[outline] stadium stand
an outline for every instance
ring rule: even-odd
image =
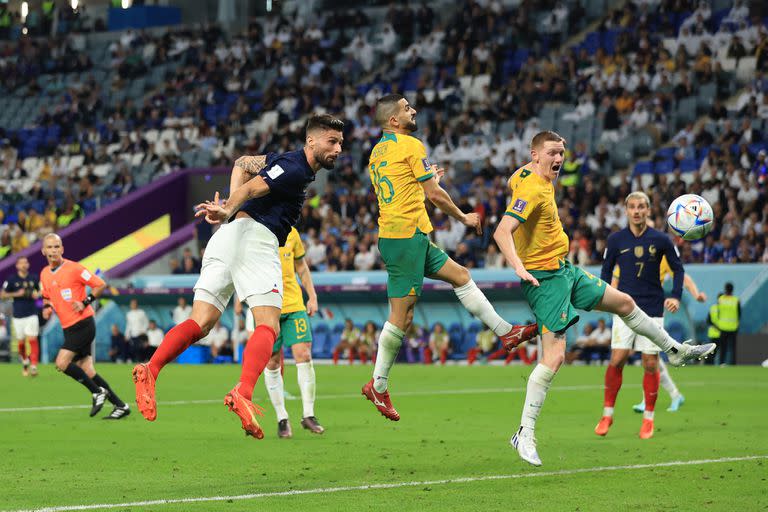
[[[54,231],[163,175],[185,167],[228,166],[237,155],[300,145],[301,118],[317,107],[342,113],[349,123],[347,155],[339,171],[318,182],[302,222],[315,270],[380,268],[375,246],[375,213],[365,170],[367,152],[380,133],[370,120],[371,104],[379,94],[395,90],[408,94],[420,110],[421,135],[432,157],[449,171],[445,186],[463,200],[462,209],[482,211],[489,228],[506,205],[505,178],[526,159],[525,141],[540,128],[555,128],[571,142],[569,184],[563,188],[565,226],[574,240],[572,255],[580,264],[596,261],[608,231],[623,222],[616,199],[634,187],[653,190],[657,222],[672,197],[684,186],[703,192],[716,208],[719,231],[684,255],[686,261],[760,261],[765,259],[765,171],[767,84],[763,71],[767,49],[766,25],[759,15],[720,1],[695,7],[668,2],[634,4],[630,2],[605,14],[600,2],[507,5],[466,2],[435,13],[428,5],[414,11],[392,6],[383,15],[331,13],[323,22],[306,27],[285,17],[251,21],[246,33],[231,37],[215,27],[115,34],[70,34],[62,42],[22,39],[6,49],[15,81],[1,83],[6,96],[0,102],[3,231],[0,241],[4,255],[19,251],[47,232]],[[485,266],[490,228],[480,239],[464,234],[460,226],[437,214],[435,240],[468,266]],[[729,243],[722,239],[733,224],[745,228]],[[753,129],[741,132],[745,120]],[[739,207],[728,207],[732,195]]]

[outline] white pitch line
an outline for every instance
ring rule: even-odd
[[[487,388],[465,389],[439,390],[399,391],[395,393],[395,397],[408,396],[434,396],[457,395],[487,394],[496,393],[517,393],[526,391],[526,387],[501,387],[499,388]],[[22,407],[0,408],[0,413],[51,411],[79,409],[89,409],[90,405],[75,404],[71,405]],[[222,399],[202,399],[198,400],[160,401],[157,405],[166,406],[208,404],[217,404],[222,403]],[[549,391],[588,391],[605,389],[603,385],[574,385],[570,386],[555,386]],[[318,400],[343,399],[358,399],[362,395],[357,393],[348,393],[346,394],[336,394],[320,395],[315,398]],[[746,386],[759,387],[767,387],[768,383],[727,382],[718,385],[722,387],[742,387]],[[701,387],[710,385],[710,382],[685,382],[685,387]],[[641,384],[624,384],[621,388],[641,388]],[[286,400],[300,400],[297,396],[286,397]],[[260,399],[266,401],[266,396]]]
[[[59,512],[152,506],[176,504],[242,500],[305,495],[401,488],[434,485],[443,485],[502,480],[560,476],[617,471],[651,469],[666,467],[686,466],[768,459],[768,455],[749,456],[679,461],[617,466],[607,466],[543,472],[523,473],[503,475],[493,475],[421,481],[410,481],[391,483],[370,484],[324,488],[305,489],[226,496],[217,496],[153,500],[119,503],[110,503],[83,505],[53,506],[36,509],[6,510],[2,512]]]
[[[505,393],[522,392],[526,391],[526,387],[503,387],[499,388],[487,388],[420,391],[398,391],[395,396],[425,396]],[[77,409],[88,409],[92,405],[79,405],[44,406],[0,408],[0,413],[51,411]],[[214,404],[223,403],[223,399],[200,399],[202,400],[159,401],[157,405],[164,406],[206,404]],[[576,385],[572,386],[561,386],[553,389],[553,391],[574,391],[597,390],[603,389],[603,385]],[[348,393],[344,394],[317,395],[317,400],[339,399],[357,399],[363,395],[357,393]],[[624,388],[640,388],[640,384],[626,384]],[[687,383],[686,386],[702,386],[707,383]],[[299,398],[293,397],[286,400],[298,400]]]

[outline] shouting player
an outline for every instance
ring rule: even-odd
[[[500,337],[504,345],[510,349],[536,336],[536,325],[513,326],[501,318],[472,279],[468,270],[451,259],[446,253],[430,242],[428,235],[433,229],[425,205],[425,197],[448,215],[480,234],[482,229],[479,215],[475,213],[464,214],[454,203],[446,191],[439,186],[439,178],[443,170],[429,164],[423,143],[411,135],[417,129],[416,112],[404,97],[398,94],[390,94],[377,101],[375,119],[383,131],[382,139],[372,148],[369,170],[379,207],[379,249],[387,271],[387,293],[389,298],[390,314],[380,333],[377,356],[372,379],[363,386],[362,392],[384,416],[396,422],[400,417],[391,403],[387,389],[389,373],[412,321],[415,306],[422,291],[423,280],[425,276],[449,283],[464,307],[488,326]]]
[[[292,438],[292,431],[285,405],[285,395],[282,371],[282,346],[291,348],[297,371],[297,378],[302,400],[303,412],[301,423],[302,427],[316,434],[322,434],[324,429],[315,415],[314,410],[316,383],[311,351],[312,347],[312,336],[309,318],[318,311],[318,302],[308,263],[304,260],[305,250],[298,231],[292,228],[284,245],[280,247],[280,255],[284,295],[280,319],[280,331],[272,350],[272,355],[264,371],[264,381],[278,420],[278,438]],[[249,335],[254,331],[252,316],[247,316],[246,321],[246,329]],[[305,307],[301,289],[302,285],[307,292],[308,299]],[[240,309],[238,301],[236,305],[236,313]]]
[[[37,367],[40,352],[38,339],[39,329],[39,321],[35,301],[39,296],[38,276],[29,273],[30,264],[27,258],[22,256],[18,258],[15,265],[17,272],[6,280],[0,293],[0,299],[13,299],[13,314],[12,325],[15,338],[18,344],[18,352],[22,362],[23,368],[22,372],[23,376],[35,376],[39,373]],[[29,352],[26,351],[27,344],[29,344]]]
[[[612,286],[632,297],[640,309],[662,328],[664,324],[663,311],[675,312],[679,309],[685,272],[676,249],[667,235],[648,226],[648,218],[650,211],[650,200],[644,192],[636,191],[626,197],[625,206],[629,226],[608,236],[601,274],[602,281],[610,281],[615,266],[618,270],[619,278],[612,281]],[[620,317],[614,314],[612,331],[611,358],[605,374],[604,408],[603,415],[595,430],[596,435],[605,436],[613,422],[613,415],[616,398],[621,386],[623,368],[633,351],[640,351],[644,370],[643,385],[645,408],[639,436],[642,440],[652,438],[654,431],[654,412],[659,386],[659,347],[643,336],[632,331]],[[674,281],[671,296],[666,299],[661,277],[661,260],[666,258],[673,273]]]
[[[190,318],[170,330],[148,363],[137,365],[133,371],[138,406],[143,416],[150,421],[156,420],[155,382],[160,371],[193,343],[205,336],[220,318],[234,292],[248,304],[256,326],[245,347],[240,380],[225,397],[225,404],[238,415],[246,434],[261,439],[264,435],[255,415],[263,415],[260,407],[251,402],[254,386],[270,359],[273,346],[279,332],[283,293],[279,247],[285,244],[292,227],[299,219],[307,188],[321,168],[332,169],[341,151],[343,122],[329,115],[316,115],[309,118],[306,128],[304,149],[297,151],[240,158],[235,162],[230,179],[230,196],[224,207],[219,204],[217,192],[214,200],[198,205],[197,216],[204,215],[209,223],[216,224],[229,220],[211,238],[205,252],[200,276],[194,288],[195,295]]]
[[[504,216],[493,235],[506,260],[520,278],[523,292],[536,318],[541,334],[542,358],[529,377],[520,427],[511,440],[521,458],[534,465],[542,465],[536,449],[535,425],[553,378],[564,361],[567,329],[580,319],[575,309],[591,310],[595,309],[617,314],[632,331],[646,337],[669,354],[669,361],[675,365],[682,365],[710,354],[715,348],[714,344],[696,346],[678,343],[664,330],[638,307],[630,296],[611,287],[603,281],[573,265],[565,259],[569,251],[569,240],[562,227],[555,202],[554,185],[564,161],[565,140],[553,131],[543,131],[533,137],[530,147],[532,162],[514,172],[509,181],[511,199]]]
[[[92,274],[80,264],[63,258],[64,247],[60,237],[54,233],[44,236],[42,243],[42,252],[49,264],[42,271],[40,277],[41,290],[44,303],[43,310],[43,319],[49,319],[52,310],[58,315],[64,334],[64,342],[57,355],[55,362],[57,369],[83,385],[92,393],[92,407],[89,416],[94,417],[101,409],[107,398],[114,406],[114,410],[103,418],[118,420],[130,415],[130,407],[118,397],[107,382],[95,371],[91,348],[95,335],[94,310],[90,304],[105,290],[107,284],[100,278]],[[86,285],[91,287],[91,293],[86,295]]]

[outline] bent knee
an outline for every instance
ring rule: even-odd
[[[61,372],[64,372],[67,368],[69,366],[69,362],[62,360],[57,359],[55,362],[56,369]]]
[[[635,301],[633,300],[631,296],[623,292],[621,292],[620,300],[618,306],[618,314],[621,316],[625,316],[631,313],[635,309],[636,305]]]

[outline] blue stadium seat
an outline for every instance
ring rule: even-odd
[[[688,172],[697,171],[700,166],[699,160],[695,159],[685,159],[680,162],[680,168],[681,172]]]
[[[652,173],[654,168],[653,166],[653,162],[647,160],[643,161],[638,161],[635,165],[634,169],[633,174],[645,174]]]
[[[670,159],[666,160],[662,160],[657,162],[654,166],[654,172],[657,174],[667,174],[673,172],[675,168],[675,161]]]

